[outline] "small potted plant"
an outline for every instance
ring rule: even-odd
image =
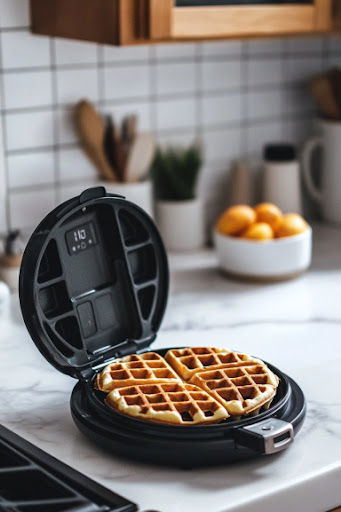
[[[154,190],[156,201],[156,218],[167,249],[177,251],[193,250],[202,247],[204,240],[203,208],[201,200],[196,195],[196,189],[202,161],[202,152],[199,145],[194,144],[187,148],[181,148],[169,147],[165,149],[158,148],[151,169],[151,174],[154,184]]]

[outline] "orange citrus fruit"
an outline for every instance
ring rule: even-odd
[[[245,238],[253,240],[260,240],[258,241],[272,239],[274,238],[274,234],[272,229],[270,225],[264,222],[256,222],[247,229],[242,235],[243,238]]]
[[[281,223],[279,227],[276,231],[276,237],[280,238],[285,237],[296,235],[302,233],[308,229],[308,225],[304,219],[298,214],[292,213],[284,215]]]
[[[260,203],[254,207],[255,213],[256,211],[257,222],[264,222],[270,225],[275,232],[278,229],[281,223],[283,215],[280,209],[275,205],[271,203]]]
[[[244,205],[237,205],[229,208],[221,215],[217,222],[216,227],[217,231],[222,234],[227,235],[236,235],[236,236],[245,230],[256,221],[256,215],[254,211],[250,206]]]

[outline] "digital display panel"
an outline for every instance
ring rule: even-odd
[[[66,242],[68,249],[69,254],[73,255],[86,250],[92,247],[98,243],[94,224],[92,222],[88,222],[77,227],[71,230],[66,233]]]

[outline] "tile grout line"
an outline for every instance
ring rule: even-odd
[[[5,216],[6,230],[10,229],[10,209],[9,186],[9,175],[8,158],[6,154],[7,148],[7,134],[6,119],[4,115],[0,112],[1,118],[2,144],[3,148],[2,153],[3,159],[5,187]],[[3,106],[5,105],[5,101],[4,76],[1,71],[3,59],[2,50],[3,52],[1,33],[0,36],[0,105]]]
[[[157,114],[158,94],[158,83],[156,67],[158,63],[155,46],[151,46],[148,53],[149,71],[149,101],[150,105],[149,110],[149,119],[151,130],[154,134],[156,140],[158,140],[158,118]]]
[[[241,62],[241,85],[240,89],[241,103],[241,115],[240,128],[241,132],[240,141],[240,154],[237,156],[240,158],[248,153],[248,141],[247,137],[248,117],[248,95],[249,91],[248,76],[248,69],[249,53],[248,49],[249,41],[244,41],[242,42],[240,58]]]
[[[50,58],[51,85],[52,87],[52,99],[53,103],[56,107],[55,112],[57,115],[53,115],[53,144],[54,166],[55,189],[54,194],[55,204],[58,205],[60,198],[59,190],[60,178],[60,153],[58,149],[59,137],[58,132],[58,111],[57,107],[58,103],[58,88],[57,77],[56,64],[57,60],[56,55],[56,50],[55,37],[49,38]]]

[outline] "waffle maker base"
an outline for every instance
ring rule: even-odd
[[[263,440],[259,434],[252,433],[244,428],[264,424],[267,433],[269,420],[276,419],[291,423],[294,436],[301,428],[305,414],[305,399],[302,391],[296,382],[268,363],[269,367],[281,380],[275,397],[269,409],[255,416],[236,421],[227,420],[217,424],[188,426],[176,426],[160,424],[133,418],[111,409],[104,402],[105,394],[94,389],[92,381],[77,383],[71,397],[71,410],[74,421],[82,433],[105,450],[144,463],[190,468],[221,465],[265,454]],[[163,356],[168,349],[153,350]],[[283,439],[278,442],[286,442],[285,433]]]

